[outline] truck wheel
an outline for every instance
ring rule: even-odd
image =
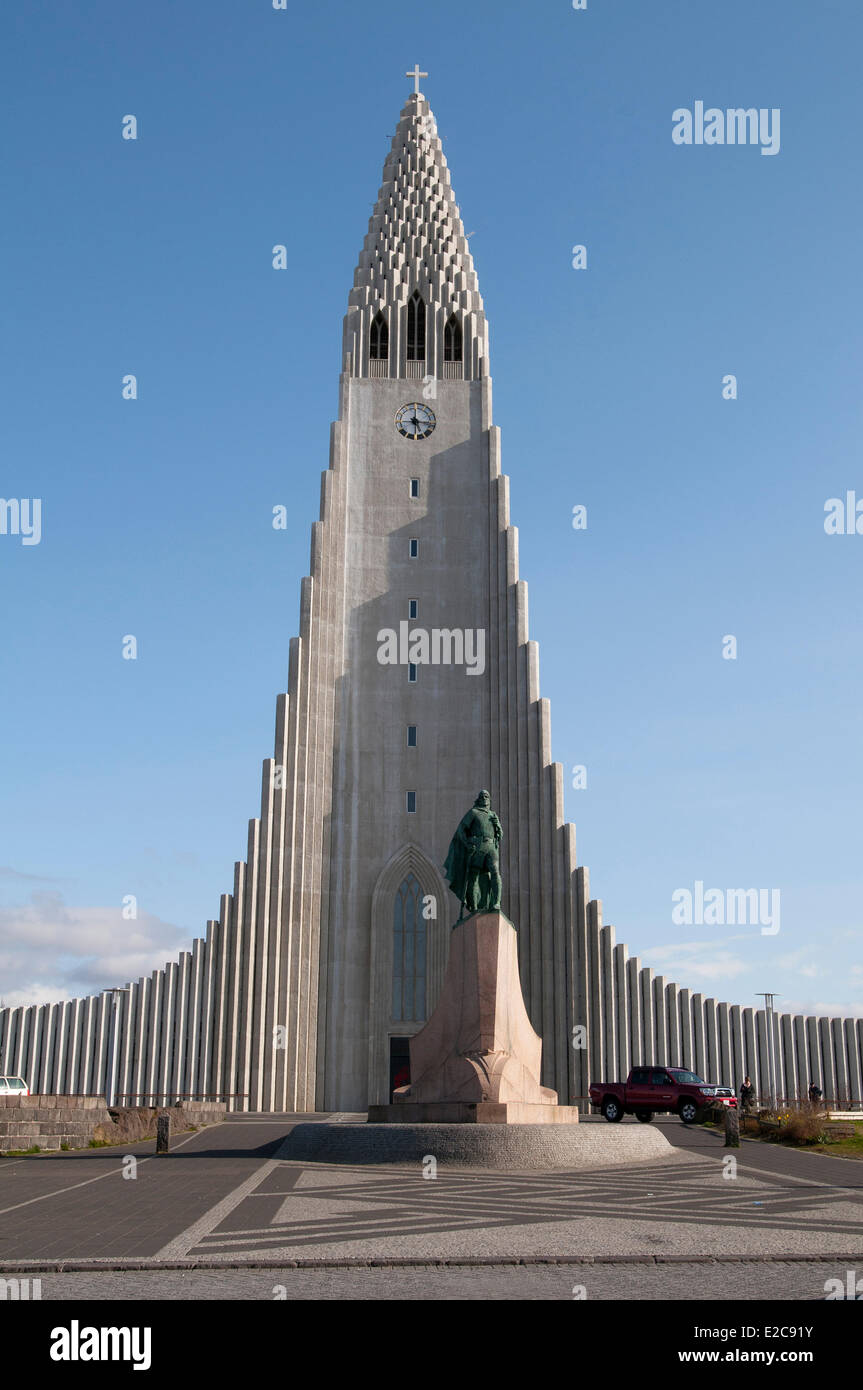
[[[606,1097],[602,1104],[602,1114],[607,1121],[613,1123],[618,1122],[622,1119],[623,1111],[620,1103],[615,1097]]]
[[[647,1111],[636,1111],[636,1115],[638,1120],[643,1123],[650,1123],[653,1118],[653,1112]]]
[[[698,1107],[694,1100],[689,1099],[685,1099],[680,1102],[678,1110],[679,1116],[684,1124],[689,1124],[695,1122],[698,1114]]]

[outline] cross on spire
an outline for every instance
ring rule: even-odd
[[[419,95],[419,79],[422,77],[427,77],[429,76],[428,72],[424,72],[419,69],[419,65],[415,64],[414,70],[406,72],[406,76],[414,78],[414,93]]]

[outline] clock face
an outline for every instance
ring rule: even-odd
[[[436,421],[434,414],[429,407],[423,404],[414,402],[401,407],[395,417],[395,423],[398,430],[403,436],[414,441],[426,438],[431,434],[435,427]]]

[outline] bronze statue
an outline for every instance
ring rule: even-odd
[[[473,806],[462,819],[451,842],[444,869],[450,888],[460,900],[459,923],[467,913],[499,910],[501,903],[501,880],[499,866],[499,848],[502,837],[501,821],[492,810],[489,792],[483,789],[478,795]]]

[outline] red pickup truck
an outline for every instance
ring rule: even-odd
[[[619,1122],[625,1114],[635,1114],[639,1121],[649,1122],[657,1112],[676,1112],[684,1123],[693,1123],[706,1108],[715,1105],[737,1108],[735,1092],[727,1087],[716,1086],[704,1081],[692,1071],[680,1067],[634,1067],[625,1083],[604,1082],[591,1084],[589,1088],[590,1104],[601,1111],[608,1122]]]

